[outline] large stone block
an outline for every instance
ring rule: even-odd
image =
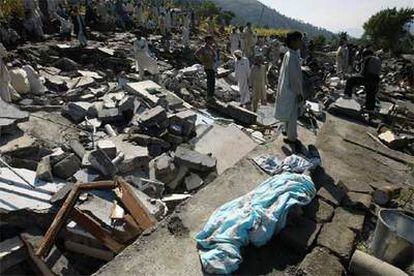
[[[334,208],[329,204],[317,197],[315,197],[310,204],[303,207],[304,215],[308,218],[313,220],[319,223],[323,223],[328,222],[332,219],[334,212]]]
[[[323,246],[327,248],[338,256],[348,261],[351,256],[354,245],[355,238],[356,236],[354,232],[345,226],[339,223],[335,222],[324,224],[324,225],[318,238],[317,244]]]
[[[65,179],[66,179],[74,175],[80,168],[81,163],[78,157],[73,153],[71,154],[70,154],[65,158],[57,163],[53,166],[53,175],[60,178]]]
[[[157,106],[153,108],[146,111],[139,116],[139,122],[143,125],[147,127],[152,126],[158,124],[159,126],[163,122],[167,120],[167,114],[165,110],[165,109],[160,106]]]
[[[320,247],[315,247],[311,253],[307,254],[301,264],[299,265],[297,273],[298,275],[317,276],[326,276],[330,275],[335,276],[342,275],[346,272],[340,261],[337,257],[331,254],[327,249]]]
[[[332,220],[332,221],[336,223],[347,227],[359,233],[362,231],[364,223],[365,216],[363,212],[356,210],[339,207],[335,210],[335,214]]]
[[[186,148],[182,146],[179,146],[175,152],[175,156],[176,160],[183,165],[188,167],[197,171],[204,172],[212,171],[216,169],[216,165],[217,161],[216,159],[208,155],[197,152]]]

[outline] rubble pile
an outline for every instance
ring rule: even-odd
[[[147,76],[144,82],[135,72],[130,50],[134,35],[127,33],[109,35],[95,32],[97,39],[84,48],[49,40],[43,43],[25,45],[10,53],[6,60],[10,69],[13,104],[0,101],[0,144],[2,200],[0,204],[3,227],[2,248],[15,245],[21,257],[8,256],[12,261],[1,267],[4,271],[27,260],[25,256],[41,256],[46,263],[54,255],[60,256],[55,265],[37,268],[43,273],[64,274],[71,270],[75,274],[90,274],[110,260],[138,236],[173,211],[175,207],[213,179],[238,160],[257,144],[249,137],[255,131],[236,127],[237,131],[223,130],[248,144],[246,151],[232,152],[224,163],[219,163],[214,154],[227,153],[219,148],[208,148],[217,137],[206,134],[213,129],[223,129],[207,111],[200,112],[192,105],[204,107],[205,77],[202,68],[188,57],[188,48],[172,45],[166,50],[163,37],[150,36],[150,47],[164,60],[158,60],[161,76]],[[255,114],[236,105],[237,94],[230,76],[231,70],[220,68],[217,97],[228,103],[221,106],[221,114],[229,116],[248,126],[257,124]],[[263,134],[256,131],[256,141],[263,142]],[[186,55],[179,64],[173,62],[182,55]],[[143,218],[148,217],[151,223],[146,223]],[[33,273],[29,268],[23,274]],[[185,62],[193,65],[184,67]]]

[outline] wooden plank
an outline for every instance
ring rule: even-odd
[[[71,191],[60,209],[54,219],[51,225],[47,231],[36,253],[37,256],[43,257],[48,254],[51,248],[54,243],[57,236],[62,227],[65,223],[69,215],[71,210],[75,204],[77,200],[80,193],[79,185],[78,183],[73,186]]]
[[[112,180],[110,181],[100,181],[88,183],[84,183],[80,185],[80,189],[84,190],[88,190],[97,189],[95,190],[101,189],[105,190],[106,189],[112,189],[116,188],[116,184],[114,180],[113,182]]]
[[[108,261],[112,260],[114,256],[113,252],[101,249],[91,247],[80,243],[74,242],[68,240],[64,242],[64,244],[66,249],[76,253],[82,254],[98,259],[106,261]]]
[[[51,270],[46,264],[41,257],[39,257],[32,246],[26,239],[24,234],[20,234],[21,238],[27,249],[30,258],[36,269],[39,274],[39,275],[48,276],[53,276],[54,274]]]
[[[87,214],[83,212],[77,208],[73,208],[71,215],[71,218],[82,227],[82,228],[90,233],[112,251],[118,253],[123,250],[124,246],[113,239],[108,231],[102,228],[100,224],[93,218]]]
[[[153,227],[156,223],[156,219],[150,214],[148,210],[145,206],[139,199],[136,195],[131,186],[122,179],[118,177],[117,184],[120,191],[120,198],[122,202],[128,210],[134,219],[143,230]]]

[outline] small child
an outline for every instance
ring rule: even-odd
[[[252,108],[255,113],[258,107],[259,100],[263,106],[267,104],[267,95],[266,90],[267,80],[266,67],[263,63],[263,60],[261,56],[255,56],[253,65],[251,69],[251,73],[250,77],[251,85],[253,89],[253,95]]]

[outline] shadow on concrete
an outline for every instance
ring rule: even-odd
[[[243,261],[238,270],[233,275],[264,275],[289,270],[290,266],[294,271],[294,267],[300,263],[304,256],[294,251],[285,245],[283,243],[279,234],[265,245],[259,248],[252,245],[245,247],[243,251]]]

